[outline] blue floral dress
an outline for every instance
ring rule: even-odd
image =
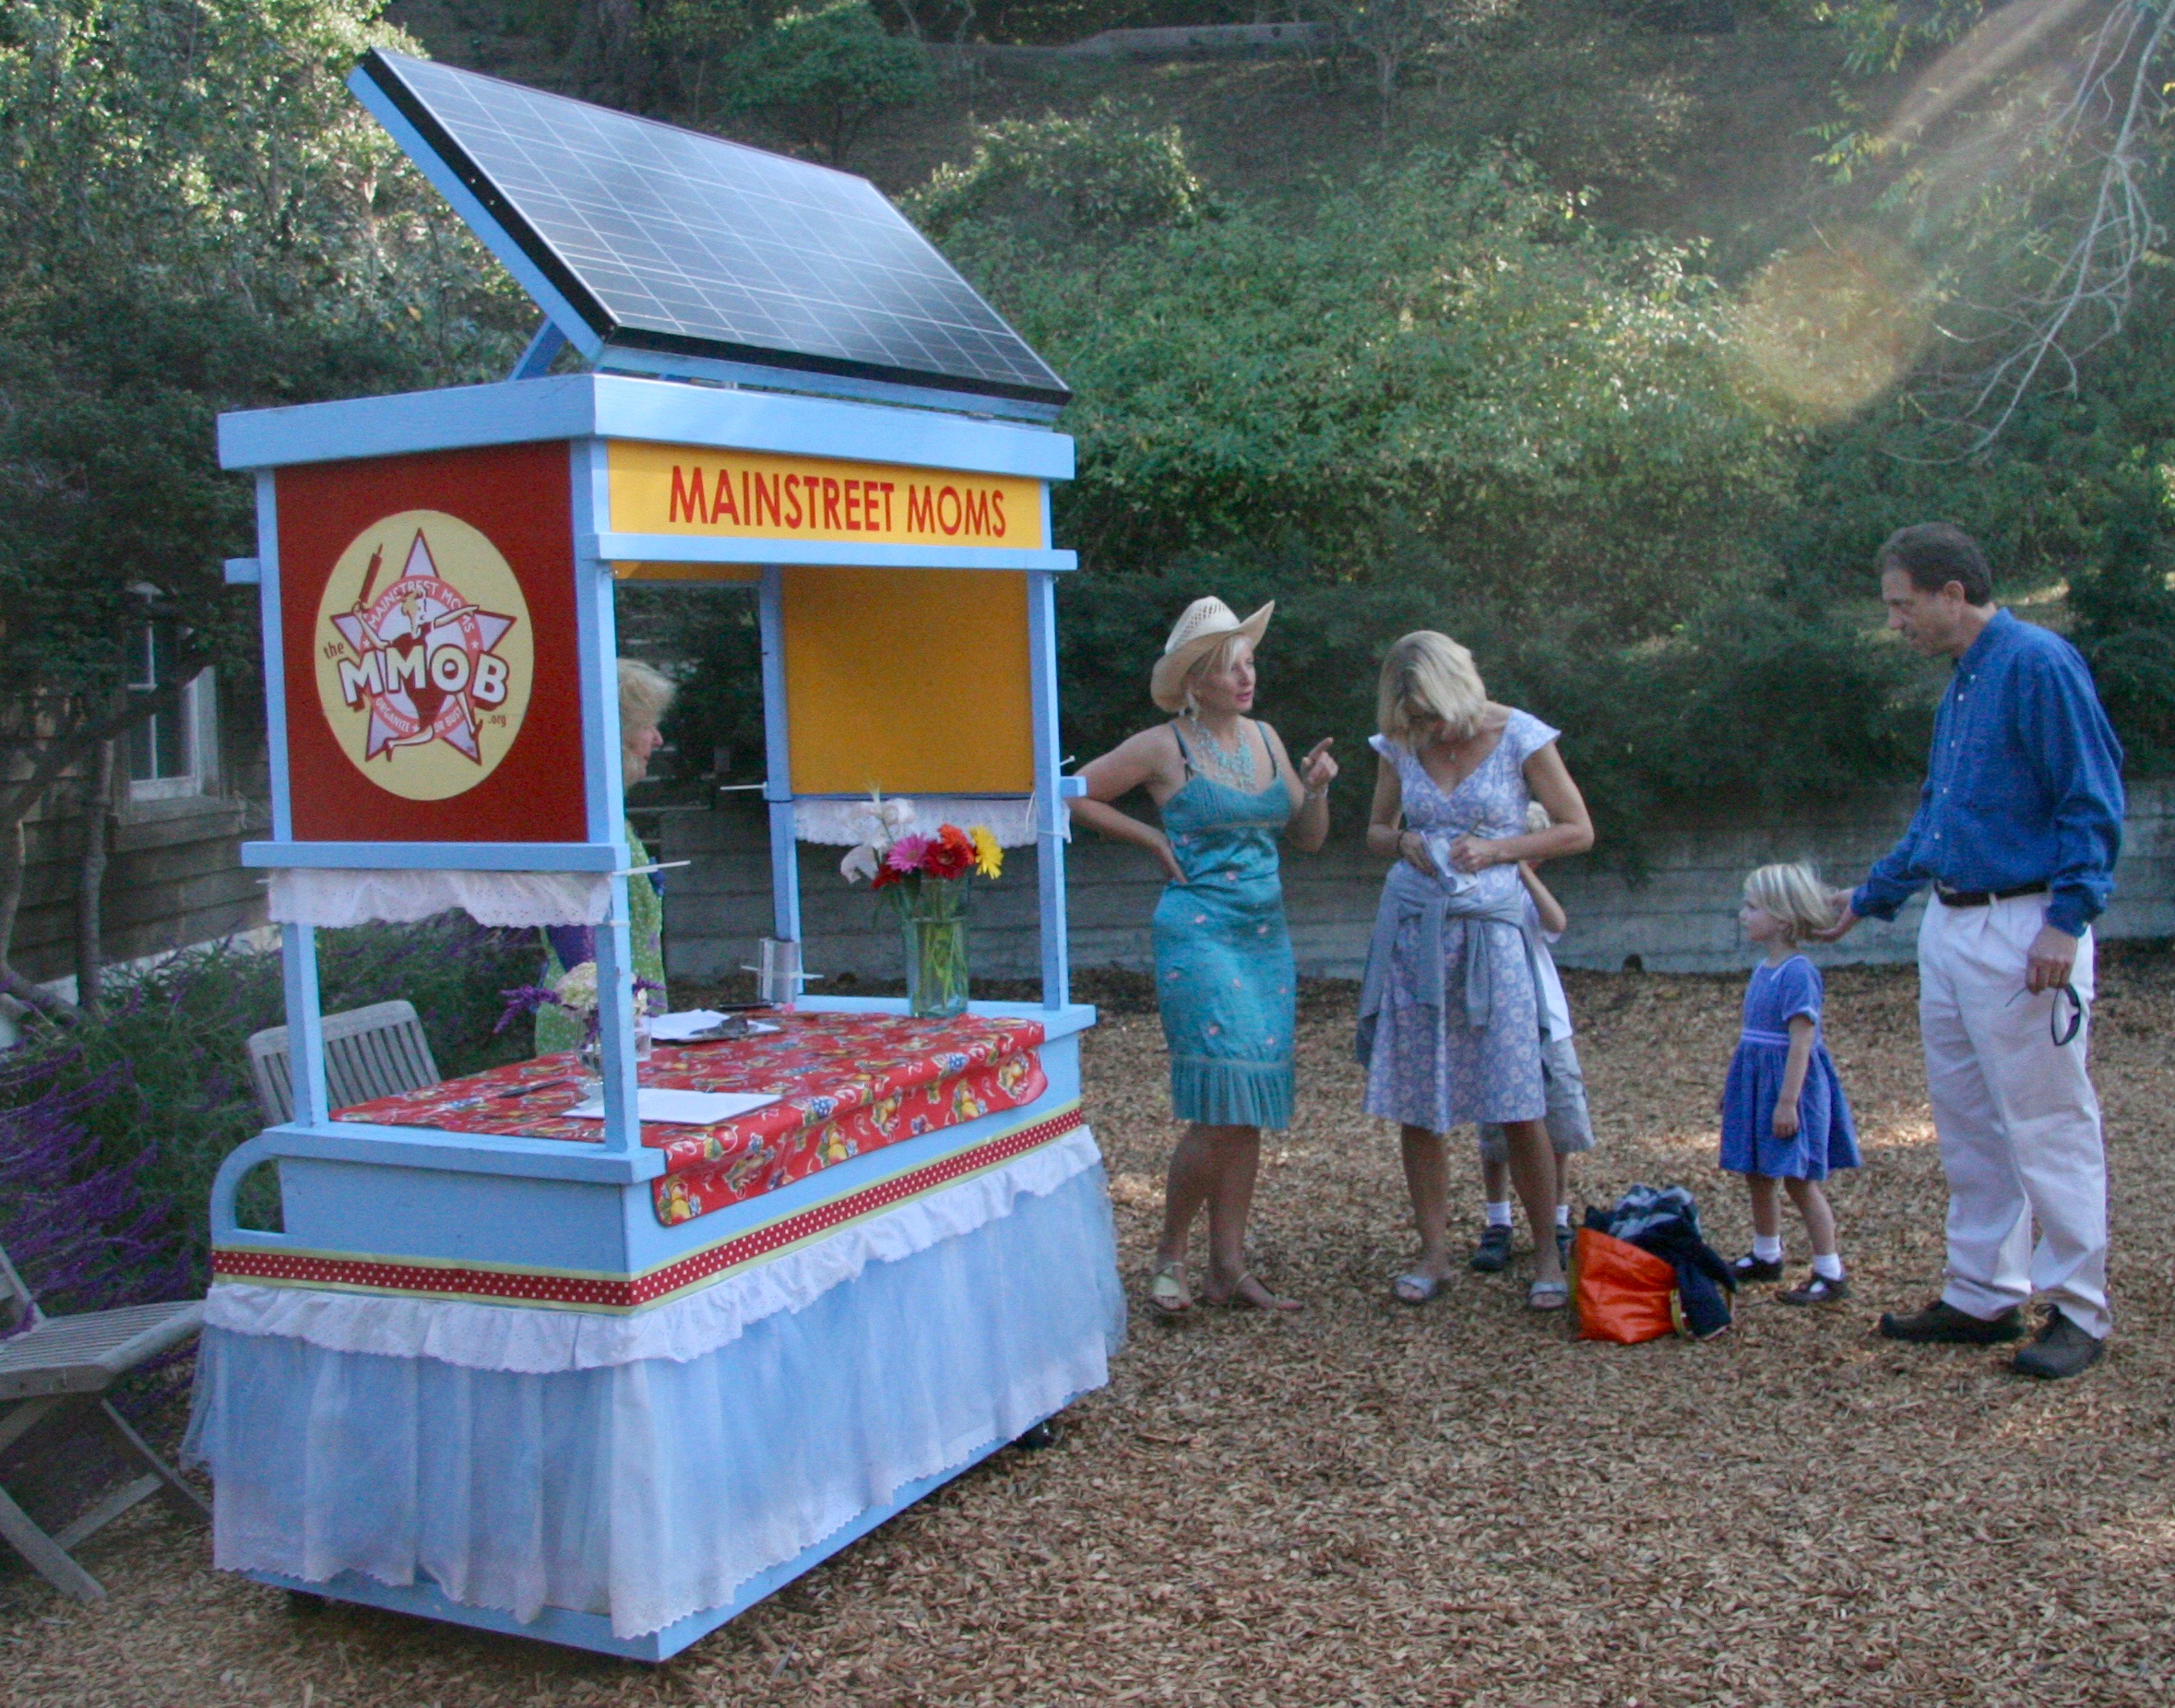
[[[1163,825],[1186,882],[1166,886],[1152,919],[1159,1008],[1169,1050],[1173,1114],[1183,1121],[1284,1129],[1290,1125],[1294,1089],[1295,966],[1283,908],[1277,838],[1292,813],[1288,785],[1272,758],[1270,782],[1254,794],[1197,773],[1181,736],[1188,779],[1161,807]]]
[[[1728,1172],[1823,1180],[1832,1170],[1860,1165],[1853,1117],[1832,1057],[1819,1031],[1824,987],[1818,970],[1801,955],[1775,965],[1763,964],[1754,970],[1744,999],[1741,1037],[1732,1057],[1721,1103],[1720,1167]],[[1792,1139],[1777,1138],[1771,1123],[1787,1068],[1789,1020],[1802,1014],[1815,1023],[1814,1042],[1799,1103],[1800,1131]]]
[[[1369,1114],[1441,1133],[1467,1123],[1541,1120],[1546,1112],[1539,996],[1521,931],[1444,912],[1443,897],[1458,891],[1522,919],[1523,890],[1515,864],[1495,865],[1477,874],[1428,876],[1400,859],[1386,878],[1362,1005],[1359,1051],[1367,1070],[1364,1107]],[[1557,739],[1560,732],[1527,712],[1514,709],[1496,746],[1475,770],[1446,794],[1412,753],[1377,734],[1370,744],[1397,769],[1405,826],[1433,838],[1469,835],[1494,839],[1524,835],[1530,796],[1522,768],[1532,754]],[[1487,1023],[1476,1026],[1457,993],[1470,988],[1467,959],[1475,953],[1488,957]]]

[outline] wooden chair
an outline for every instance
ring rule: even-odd
[[[51,1416],[77,1407],[90,1408],[89,1421],[109,1435],[126,1460],[149,1469],[101,1499],[55,1535],[47,1535],[4,1489],[0,1489],[0,1535],[58,1591],[84,1600],[102,1600],[105,1591],[74,1559],[70,1551],[116,1517],[155,1493],[191,1520],[208,1520],[209,1510],[102,1396],[117,1379],[196,1334],[201,1323],[201,1301],[157,1303],[48,1319],[40,1310],[4,1251],[0,1251],[0,1303],[10,1335],[0,1341],[0,1452]]]
[[[413,1005],[402,999],[321,1017],[328,1107],[337,1109],[382,1097],[434,1085],[441,1078]],[[249,1069],[260,1105],[268,1121],[276,1125],[293,1119],[289,1029],[283,1026],[258,1031],[248,1039]]]

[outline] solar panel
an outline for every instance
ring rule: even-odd
[[[850,174],[440,64],[373,49],[359,69],[575,311],[597,344],[697,356],[1053,406],[1070,398],[1063,381],[870,183]]]

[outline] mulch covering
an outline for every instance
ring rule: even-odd
[[[778,1033],[684,1046],[658,1044],[640,1076],[645,1086],[695,1091],[774,1093],[780,1100],[733,1120],[704,1127],[654,1121],[642,1125],[642,1143],[665,1152],[667,1174],[652,1187],[658,1218],[668,1227],[782,1187],[825,1168],[894,1143],[1030,1103],[1048,1088],[1038,1053],[1044,1033],[1039,1021],[966,1015],[936,1020],[887,1014],[790,1014],[766,1016]],[[343,1121],[586,1142],[600,1141],[602,1122],[565,1116],[585,1095],[575,1084],[576,1056],[552,1054],[349,1107],[335,1113]],[[547,1087],[521,1097],[525,1084]]]
[[[64,1603],[21,1572],[0,1576],[0,1701],[12,1703],[416,1705],[985,1702],[1646,1704],[2162,1704],[2175,1697],[2175,1351],[2168,1285],[2175,1247],[2175,1083],[2165,1044],[2175,1018],[2175,959],[2135,954],[2108,967],[2095,1051],[2113,1151],[2117,1334],[2105,1364],[2067,1385],[2017,1382],[1998,1350],[1896,1347],[1871,1333],[1880,1309],[1920,1304],[1938,1285],[1943,1199],[1916,1052],[1909,970],[1839,971],[1829,978],[1828,1035],[1861,1119],[1867,1167],[1833,1185],[1858,1299],[1826,1313],[1777,1307],[1762,1288],[1717,1343],[1597,1346],[1522,1309],[1522,1261],[1501,1278],[1460,1273],[1442,1300],[1416,1311],[1386,1295],[1409,1250],[1393,1133],[1358,1115],[1349,986],[1305,992],[1299,1126],[1267,1146],[1254,1248],[1263,1275],[1311,1302],[1295,1320],[1203,1311],[1176,1326],[1146,1320],[1140,1298],[1170,1136],[1154,1016],[1117,1014],[1088,1038],[1089,1108],[1112,1165],[1135,1326],[1111,1387],[1075,1406],[1056,1450],[1003,1453],[659,1670],[357,1610],[291,1619],[280,1595],[208,1571],[208,1539],[145,1506],[84,1550],[114,1598],[92,1608]],[[1737,1027],[1738,979],[1571,976],[1602,1148],[1585,1163],[1581,1190],[1605,1199],[1635,1179],[1693,1185],[1726,1252],[1749,1238],[1741,1188],[1715,1172],[1715,1099]],[[1788,1226],[1794,1279],[1807,1247]]]

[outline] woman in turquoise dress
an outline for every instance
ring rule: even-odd
[[[1282,904],[1277,836],[1312,853],[1328,833],[1327,789],[1337,770],[1325,738],[1294,768],[1275,729],[1250,718],[1257,682],[1253,653],[1274,610],[1272,603],[1242,623],[1219,599],[1197,599],[1180,619],[1151,677],[1151,697],[1174,718],[1139,732],[1082,769],[1088,796],[1070,803],[1078,823],[1148,850],[1171,879],[1154,915],[1156,988],[1170,1056],[1173,1113],[1188,1125],[1174,1150],[1167,1183],[1165,1225],[1150,1287],[1150,1303],[1170,1315],[1192,1305],[1186,1273],[1191,1226],[1204,1206],[1208,1210],[1210,1256],[1204,1295],[1212,1302],[1294,1310],[1246,1270],[1243,1239],[1258,1168],[1261,1129],[1290,1127],[1293,1097],[1294,965]],[[1143,787],[1160,812],[1161,828],[1126,815],[1110,803]]]
[[[662,743],[660,726],[674,694],[675,685],[657,670],[634,659],[618,660],[624,787],[630,789],[645,777],[651,757]],[[649,875],[637,872],[627,881],[633,975],[658,987],[645,994],[649,1014],[664,1014],[668,1009],[661,943],[662,910],[660,891]],[[543,929],[545,960],[540,982],[551,988],[567,968],[595,958],[595,931],[593,927],[576,925]],[[587,1034],[587,1022],[560,1008],[547,1005],[535,1011],[535,1045],[538,1055],[579,1049]],[[630,824],[624,826],[631,865],[638,869],[650,863],[648,853]]]

